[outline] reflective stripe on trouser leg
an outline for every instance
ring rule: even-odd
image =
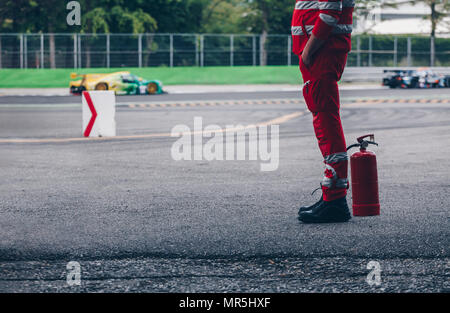
[[[324,162],[327,164],[331,164],[340,162],[344,161],[348,161],[348,156],[347,152],[341,152],[337,153],[331,154],[325,157]]]
[[[349,189],[349,183],[347,178],[339,178],[346,176],[347,169],[345,168],[349,165],[340,166],[339,163],[344,163],[348,164],[348,156],[347,152],[338,152],[325,157],[324,161],[326,169],[325,171],[324,178],[322,182],[322,187],[329,189],[344,189],[342,188]],[[338,175],[334,167],[342,174]]]
[[[329,189],[340,189],[344,188],[346,189],[349,187],[347,178],[339,178],[335,170],[331,165],[327,164],[325,166],[326,168],[323,179],[321,185]]]

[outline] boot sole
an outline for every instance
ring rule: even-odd
[[[319,219],[317,218],[305,216],[301,216],[301,215],[298,217],[299,221],[300,221],[306,224],[311,224],[330,223],[343,223],[347,222],[351,220],[351,216],[334,218]]]

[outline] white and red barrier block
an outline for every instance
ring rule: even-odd
[[[112,137],[116,136],[115,108],[116,104],[115,95],[114,91],[84,91],[82,97],[83,132],[83,137]]]

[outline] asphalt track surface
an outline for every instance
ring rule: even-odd
[[[169,94],[146,96],[121,96],[117,98],[118,103],[138,103],[145,102],[149,103],[163,101],[169,102],[172,101],[185,101],[194,100],[198,101],[219,100],[252,99],[269,99],[298,98],[300,93],[301,88],[299,86],[299,91],[289,91],[275,92],[271,91],[263,92],[239,92],[209,93]],[[426,98],[430,97],[435,98],[449,97],[450,93],[450,89],[387,89],[374,88],[363,90],[345,90],[341,91],[341,97],[346,98],[354,97],[363,98],[367,97],[376,98],[397,98],[401,97],[408,98]],[[25,96],[0,96],[0,105],[14,104],[33,105],[39,104],[43,105],[54,104],[80,104],[79,96]]]
[[[342,116],[348,145],[360,135],[373,132],[381,146],[373,149],[378,155],[382,215],[377,217],[353,218],[348,224],[303,225],[296,218],[298,206],[317,200],[309,194],[319,183],[322,173],[321,157],[313,133],[311,116],[303,104],[242,104],[238,105],[148,108],[118,106],[117,111],[118,139],[81,140],[81,111],[77,97],[0,97],[0,292],[339,292],[450,292],[449,273],[450,103],[353,103],[342,106]],[[175,125],[186,124],[192,128],[194,117],[202,117],[204,126],[214,124],[221,126],[278,123],[280,127],[280,158],[278,170],[271,172],[260,172],[260,161],[173,161],[170,150],[176,139],[167,135]],[[190,101],[299,98],[299,93],[268,93],[166,95],[155,97],[119,97],[118,102]],[[349,98],[438,99],[449,98],[450,92],[445,90],[360,90],[342,92],[343,103]],[[81,264],[82,286],[69,286],[66,281],[68,261],[77,261]],[[378,261],[381,267],[381,286],[371,286],[366,281],[369,261]]]

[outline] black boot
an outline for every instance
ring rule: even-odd
[[[299,220],[305,223],[333,223],[346,222],[351,219],[351,215],[347,204],[346,197],[344,197],[339,199],[331,201],[323,201],[318,205],[312,209],[307,211],[299,212]]]
[[[307,207],[300,207],[298,214],[300,215],[300,213],[305,211],[309,211],[313,209],[319,205],[323,202],[323,196],[322,196],[319,201],[312,205]]]

